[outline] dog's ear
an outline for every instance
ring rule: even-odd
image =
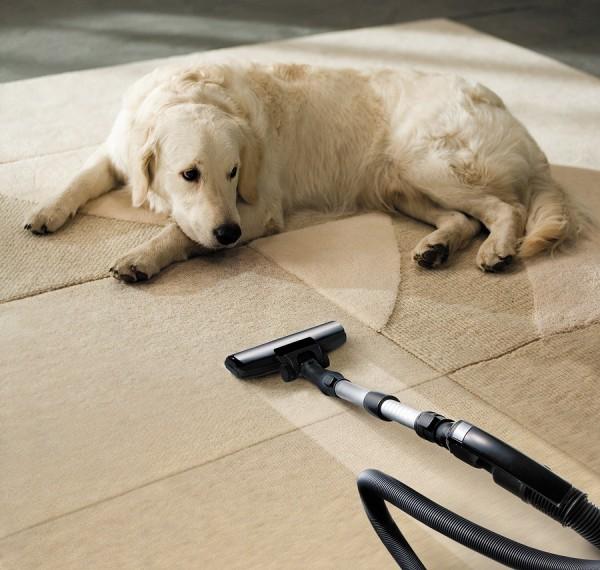
[[[132,202],[133,206],[138,207],[143,204],[152,185],[156,171],[157,153],[157,148],[156,141],[152,135],[149,135],[141,148],[133,159],[131,165],[130,179],[132,191]]]
[[[241,159],[240,172],[238,184],[238,194],[247,204],[254,204],[258,198],[257,184],[261,160],[261,151],[258,142],[254,136],[250,134],[248,130],[244,129],[244,141],[241,152]]]

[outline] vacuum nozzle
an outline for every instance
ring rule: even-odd
[[[335,321],[330,321],[302,331],[291,334],[228,356],[225,361],[226,368],[238,378],[258,377],[279,372],[282,366],[281,359],[282,354],[289,345],[291,350],[303,342],[308,340],[319,345],[321,351],[325,354],[341,346],[346,340],[346,334],[342,325]]]

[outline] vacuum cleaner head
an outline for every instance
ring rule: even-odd
[[[291,350],[300,348],[304,345],[317,344],[320,348],[324,355],[342,345],[346,340],[346,334],[342,325],[335,321],[331,321],[316,326],[236,353],[228,356],[225,361],[226,368],[238,378],[246,378],[263,376],[280,372],[282,365],[281,356]]]

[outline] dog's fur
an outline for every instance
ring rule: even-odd
[[[215,228],[241,226],[240,244],[283,229],[286,214],[304,207],[339,212],[370,209],[402,212],[437,228],[414,247],[414,260],[423,267],[437,267],[479,233],[482,224],[490,233],[477,252],[477,264],[485,271],[502,271],[517,254],[526,258],[575,236],[575,217],[560,186],[552,179],[547,159],[524,127],[508,112],[500,98],[486,87],[457,77],[412,71],[332,69],[295,65],[248,65],[201,65],[159,69],[138,81],[129,91],[109,137],[60,196],[41,206],[27,218],[25,227],[35,233],[54,232],[86,202],[125,182],[131,184],[133,204],[168,213],[173,221],[160,235],[125,255],[112,269],[113,276],[129,282],[150,278],[172,262],[221,247],[215,236]],[[195,168],[200,172],[198,180],[186,181],[181,174]]]

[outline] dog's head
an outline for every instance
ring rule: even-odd
[[[139,206],[147,199],[149,191],[156,194],[167,204],[172,217],[188,237],[208,248],[217,248],[234,245],[241,237],[240,218],[236,205],[238,198],[253,204],[257,199],[256,187],[259,165],[259,148],[247,124],[214,105],[191,103],[180,103],[163,108],[152,125],[145,129],[140,141],[135,145],[130,163],[133,204]]]

